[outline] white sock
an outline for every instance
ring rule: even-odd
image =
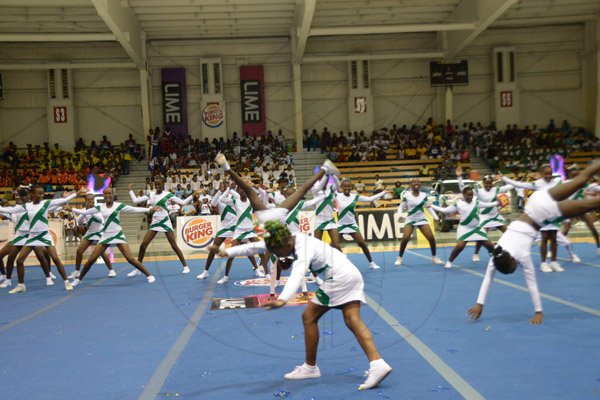
[[[316,370],[317,366],[316,365],[314,366],[308,365],[305,361],[304,366],[307,368],[312,371]]]
[[[379,358],[381,359],[374,360],[369,363],[370,367],[375,367],[375,366],[383,364],[383,359]]]

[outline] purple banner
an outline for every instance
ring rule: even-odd
[[[188,136],[187,102],[186,95],[186,73],[185,68],[165,68],[161,70],[163,109],[163,120],[164,128],[170,128],[173,135],[179,138],[184,138]]]

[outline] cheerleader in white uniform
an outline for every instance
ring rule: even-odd
[[[548,220],[543,223],[540,230],[541,234],[540,249],[541,262],[540,269],[543,272],[562,272],[564,270],[556,260],[557,254],[557,236],[561,234],[561,241],[568,242],[567,238],[559,232],[559,225],[562,219]],[[498,178],[515,187],[520,187],[524,189],[537,191],[551,188],[561,183],[562,179],[559,177],[553,177],[552,168],[548,165],[543,165],[540,170],[541,177],[532,183],[516,181],[498,174]],[[550,242],[551,260],[549,264],[546,262],[547,254],[547,248],[548,242]]]
[[[369,197],[351,193],[354,184],[348,179],[342,181],[342,193],[337,193],[336,200],[338,207],[338,213],[337,230],[340,235],[348,234],[351,235],[363,252],[369,262],[370,269],[379,269],[380,267],[373,260],[367,245],[359,230],[356,220],[355,206],[357,202],[372,202],[382,197],[389,192],[383,191],[374,195]]]
[[[396,267],[402,265],[403,257],[406,247],[411,237],[415,227],[419,229],[428,241],[430,246],[433,264],[443,264],[442,260],[436,256],[436,243],[435,238],[431,230],[425,214],[425,208],[429,207],[427,193],[420,192],[421,182],[420,178],[415,178],[410,181],[410,190],[406,190],[403,194],[402,199],[397,211],[398,217],[398,221],[400,221],[404,208],[408,212],[403,229],[403,234],[400,245],[399,254],[395,262]],[[438,219],[436,213],[431,212],[430,214],[434,219]]]
[[[447,207],[442,207],[431,205],[432,209],[445,214],[451,214],[458,213],[460,217],[459,223],[457,229],[457,243],[444,267],[451,268],[454,260],[465,247],[468,242],[476,242],[481,241],[483,246],[491,252],[493,249],[493,244],[488,238],[486,233],[481,227],[479,218],[480,212],[480,207],[494,207],[498,205],[497,201],[488,203],[479,201],[478,199],[474,199],[474,193],[472,188],[468,186],[462,190],[463,199],[458,201],[455,205]]]
[[[301,233],[299,217],[300,211],[311,207],[318,204],[321,204],[325,195],[323,194],[308,201],[301,200],[294,209],[290,211],[284,223],[292,234],[293,235]],[[271,277],[270,294],[271,299],[275,297],[275,287],[279,285],[280,276],[282,271],[281,267],[277,262],[277,257],[273,256],[271,258],[272,263],[270,272]],[[301,285],[301,289],[304,297],[308,301],[308,290],[306,284],[306,279],[303,278]],[[290,187],[286,191],[286,198],[294,193],[295,189]]]
[[[102,235],[102,230],[104,226],[104,220],[102,215],[99,211],[92,214],[82,215],[82,210],[66,206],[62,208],[75,214],[79,215],[80,223],[86,226],[87,230],[76,251],[75,270],[68,278],[74,279],[80,276],[81,265],[84,253],[89,247],[98,243]],[[110,278],[115,277],[116,273],[113,268],[110,258],[104,251],[101,256],[101,257],[109,271],[108,276]],[[92,194],[87,194],[85,206],[86,210],[93,209],[100,211],[100,206],[94,206],[95,200],[95,196]]]
[[[572,218],[600,208],[600,198],[576,200],[570,200],[569,197],[586,184],[596,173],[600,172],[600,162],[596,161],[581,171],[579,175],[571,180],[557,185],[551,188],[537,191],[530,197],[523,214],[515,221],[510,224],[499,240],[494,251],[494,255],[489,261],[485,276],[481,286],[476,304],[467,311],[470,319],[475,320],[480,318],[486,298],[496,270],[505,274],[514,273],[517,263],[521,265],[532,300],[534,307],[535,315],[528,321],[532,324],[540,324],[544,321],[541,300],[535,276],[535,269],[531,257],[531,247],[539,229],[545,225],[546,221],[558,218]]]
[[[16,261],[19,276],[21,274],[20,270],[24,270],[24,264],[27,257],[33,250],[39,260],[43,255],[44,248],[48,252],[54,263],[57,265],[58,271],[64,282],[65,288],[68,291],[73,289],[65,272],[64,266],[57,253],[52,241],[48,224],[48,213],[52,207],[58,207],[75,198],[78,193],[73,193],[60,199],[48,200],[44,200],[44,189],[40,186],[33,186],[31,190],[31,202],[25,204],[25,208],[28,215],[29,225],[29,234],[26,243],[19,253]],[[20,283],[8,293],[18,293],[27,291],[24,284]],[[80,189],[81,194],[87,193],[86,189],[84,188]]]
[[[146,213],[152,211],[159,211],[158,207],[151,208],[135,207],[129,206],[118,202],[114,202],[114,193],[112,188],[108,188],[103,191],[105,203],[100,205],[99,208],[91,208],[80,212],[81,215],[101,214],[104,220],[104,226],[102,230],[102,234],[94,248],[89,258],[85,263],[80,276],[73,281],[73,286],[79,285],[91,267],[96,261],[105,251],[108,246],[116,245],[120,252],[125,257],[127,261],[147,277],[148,283],[155,283],[155,278],[144,266],[141,262],[134,258],[125,238],[119,217],[121,212],[136,213]]]
[[[220,152],[214,159],[225,171],[230,173],[231,178],[237,185],[247,196],[254,211],[259,223],[263,223],[269,220],[285,221],[288,214],[299,202],[311,188],[314,184],[328,174],[339,176],[340,172],[331,161],[325,160],[321,169],[291,195],[275,208],[269,208],[266,200],[261,198],[253,186],[232,170],[225,156]]]
[[[489,203],[497,201],[500,194],[507,193],[513,188],[512,185],[493,186],[494,178],[490,175],[486,175],[483,179],[483,188],[474,189],[474,194],[480,202],[485,202]],[[499,229],[502,233],[506,231],[507,222],[500,214],[498,207],[494,206],[495,207],[480,208],[480,226],[484,229],[486,233],[491,229]],[[477,241],[475,246],[474,253],[472,257],[472,262],[480,262],[479,252],[481,247],[481,242]],[[456,169],[460,191],[465,187],[462,177],[462,167]]]
[[[600,256],[600,238],[597,230],[594,224],[594,217],[590,212],[581,216],[580,218],[586,225],[594,238],[596,245],[596,255]],[[600,186],[595,184],[591,185],[587,184],[571,196],[571,199],[577,200],[584,199],[586,194],[594,194],[600,191]],[[572,225],[572,221],[569,219],[563,221],[563,229],[561,233],[566,237]],[[570,252],[570,257],[572,262],[580,262],[579,257],[572,252],[569,241],[566,249]],[[575,166],[569,168],[570,179],[572,179],[579,174],[579,169]],[[557,235],[557,243],[561,245],[560,235]]]
[[[321,239],[324,232],[327,232],[331,241],[331,245],[341,251],[340,240],[339,234],[337,230],[337,223],[335,217],[335,205],[336,193],[340,186],[340,182],[337,176],[332,176],[333,182],[329,185],[329,176],[325,175],[321,180],[314,184],[312,189],[313,197],[323,196],[321,201],[315,205],[315,222],[314,237]]]
[[[314,272],[322,276],[324,282],[302,314],[306,352],[304,363],[285,375],[286,379],[296,380],[300,379],[319,378],[321,374],[316,362],[319,338],[319,329],[318,322],[323,315],[333,308],[341,309],[347,327],[352,331],[369,360],[370,366],[366,381],[358,387],[359,391],[376,387],[393,370],[381,357],[373,341],[371,333],[360,317],[360,306],[365,302],[363,278],[359,270],[342,252],[315,238],[302,234],[292,235],[285,225],[277,221],[269,221],[264,224],[268,234],[264,241],[230,248],[218,253],[222,256],[235,256],[262,253],[269,251],[276,255],[283,269],[292,269],[291,275],[278,299],[264,303],[260,306],[267,309],[276,309],[284,306],[295,294],[307,272]]]
[[[235,207],[233,207],[231,198],[231,188],[223,181],[221,183],[219,191],[214,195],[211,201],[211,205],[218,208],[220,217],[220,229],[216,234],[213,244],[218,249],[227,238],[233,238],[235,229],[237,222],[237,213]],[[213,261],[216,250],[212,250],[210,246],[208,255],[203,272],[196,277],[200,280],[205,279],[209,276],[209,269]],[[247,258],[249,258],[251,262],[255,262],[254,255]]]
[[[24,205],[30,201],[30,191],[24,187],[18,190],[17,205],[12,207],[0,207],[1,212],[10,217],[14,225],[13,239],[5,244],[0,251],[0,263],[4,268],[3,258],[7,255],[6,275],[4,280],[0,279],[0,288],[6,288],[12,286],[12,275],[14,268],[15,261],[22,247],[26,244],[29,233],[29,217]],[[48,254],[44,250],[44,257],[37,257],[46,278],[47,285],[54,285],[49,271],[50,265]],[[24,286],[24,268],[19,275],[18,269],[18,282]]]
[[[177,197],[172,193],[164,190],[164,177],[157,176],[154,181],[156,192],[152,193],[148,196],[137,197],[134,192],[132,183],[129,186],[129,194],[134,204],[148,202],[148,207],[157,207],[159,210],[153,213],[149,229],[146,233],[140,246],[138,256],[138,260],[141,264],[144,260],[146,249],[159,232],[164,232],[172,249],[176,254],[182,265],[182,273],[186,274],[190,272],[189,268],[182,252],[178,246],[171,221],[169,216],[168,203],[171,202],[181,205],[185,205],[193,200],[193,194],[184,200]],[[127,276],[135,276],[141,273],[138,269],[133,269]]]
[[[237,217],[237,221],[234,228],[232,246],[237,246],[246,241],[255,242],[259,241],[255,231],[254,232],[253,211],[252,206],[248,198],[244,192],[238,193],[234,190],[230,190],[230,196],[224,197],[223,202],[235,209]],[[253,256],[250,258],[256,277],[264,277],[268,273],[266,260],[262,256],[262,264],[265,272],[260,270]],[[228,276],[234,259],[229,259],[226,264],[225,275],[216,283],[223,284],[228,283]]]

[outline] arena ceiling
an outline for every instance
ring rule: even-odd
[[[413,35],[418,32],[437,36],[437,48],[414,52],[403,56],[418,58],[453,58],[487,28],[504,28],[549,25],[576,24],[600,17],[600,0],[299,0],[0,0],[0,43],[63,42],[81,42],[114,41],[119,43],[138,67],[144,63],[143,41],[233,39],[270,37],[291,37],[293,62],[303,63],[310,54],[305,51],[307,44],[319,37],[338,37],[342,40],[351,40],[359,35]]]

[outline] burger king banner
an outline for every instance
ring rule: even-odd
[[[219,217],[211,215],[212,216],[203,216],[181,217],[177,217],[177,243],[178,245],[184,253],[189,253],[196,252],[209,246],[214,240],[214,238],[219,228]]]

